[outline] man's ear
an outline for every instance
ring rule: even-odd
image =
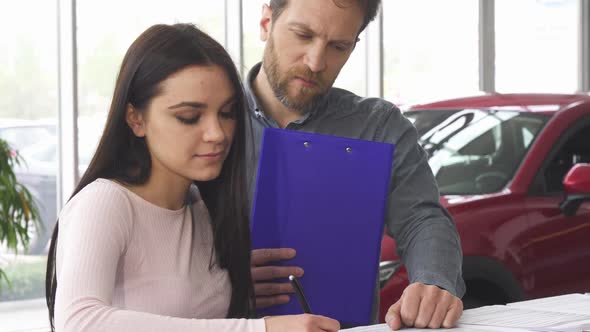
[[[137,137],[145,137],[145,123],[144,119],[143,114],[138,111],[129,103],[126,110],[126,121],[128,125],[133,132]]]
[[[269,38],[272,27],[272,10],[269,5],[265,4],[263,4],[260,22],[259,21],[260,27],[260,37],[261,41],[266,42]]]

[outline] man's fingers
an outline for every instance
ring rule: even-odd
[[[420,328],[424,328],[428,326],[434,313],[437,306],[437,302],[438,298],[437,294],[431,293],[433,294],[426,294],[426,296],[423,296],[420,302],[418,312],[414,322],[414,327]]]
[[[259,308],[264,308],[276,305],[288,303],[290,299],[291,298],[287,295],[279,295],[275,296],[264,296],[256,297],[256,307]]]
[[[448,311],[448,305],[446,302],[445,304],[439,303],[436,307],[434,311],[430,320],[430,323],[428,324],[428,328],[435,329],[437,329],[441,327],[444,319],[445,318]]]
[[[295,249],[287,248],[273,248],[271,249],[256,249],[251,251],[251,264],[255,266],[269,264],[267,263],[273,262],[291,259],[295,257],[296,253]]]
[[[412,296],[404,296],[401,305],[400,313],[402,322],[405,325],[410,327],[414,326],[414,323],[417,317],[420,304],[421,300],[421,296],[418,295],[419,293],[415,294],[412,294]],[[406,293],[406,291],[403,292]]]
[[[463,311],[463,304],[461,300],[447,291],[436,286],[417,283],[412,283],[404,291],[400,300],[389,309],[385,319],[388,325],[393,329],[398,329],[402,326],[422,328],[428,327],[433,329],[442,328],[452,328],[456,325]]]
[[[385,321],[389,327],[393,330],[397,330],[401,329],[402,325],[401,318],[401,305],[402,299],[400,299],[390,307],[385,317]]]
[[[294,291],[292,285],[289,283],[255,283],[254,288],[256,296],[263,296],[283,294],[293,293]]]
[[[291,274],[297,277],[303,276],[304,270],[298,267],[269,266],[262,266],[260,267],[251,267],[252,279],[256,282],[277,279],[282,278],[286,278]]]
[[[450,328],[455,327],[459,319],[463,312],[463,305],[462,301],[458,298],[454,298],[453,303],[449,308],[449,310],[447,313],[442,325],[445,328]]]

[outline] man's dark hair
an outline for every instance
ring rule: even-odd
[[[355,4],[355,2],[364,10],[365,14],[363,23],[360,28],[358,34],[360,34],[366,27],[376,16],[380,6],[382,0],[332,0],[338,7],[345,8]],[[289,0],[270,0],[270,6],[272,10],[272,21],[275,22],[287,6]]]

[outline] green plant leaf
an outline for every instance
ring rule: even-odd
[[[3,279],[6,284],[10,290],[12,288],[11,283],[6,274],[1,268],[0,270],[0,293],[2,290]]]
[[[38,206],[33,196],[27,188],[18,182],[13,170],[14,165],[20,165],[25,162],[18,152],[15,153],[5,141],[0,139],[0,245],[6,245],[9,250],[16,252],[20,244],[27,248],[30,240],[29,235],[29,225],[33,224],[37,231],[40,227]],[[0,268],[0,285],[4,279],[10,285],[7,275]]]

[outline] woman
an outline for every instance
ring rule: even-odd
[[[338,323],[328,318],[310,315],[282,316],[254,320],[254,298],[250,269],[249,228],[245,182],[245,99],[235,66],[221,45],[192,25],[153,25],[131,45],[122,63],[105,129],[93,159],[71,198],[61,212],[52,238],[47,267],[46,294],[52,330],[69,331],[331,331],[338,329]]]

